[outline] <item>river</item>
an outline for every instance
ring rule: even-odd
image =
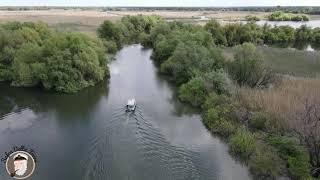
[[[118,52],[114,60],[110,65],[111,76],[109,82],[105,81],[94,87],[88,88],[74,95],[61,95],[49,92],[45,92],[35,88],[13,88],[5,84],[0,84],[0,154],[3,158],[5,152],[10,151],[13,146],[23,145],[34,150],[37,155],[37,166],[31,180],[71,180],[86,179],[143,180],[153,180],[181,179],[185,180],[208,179],[235,179],[240,180],[251,179],[247,168],[236,161],[229,155],[227,145],[209,133],[203,125],[197,111],[181,103],[176,99],[175,88],[159,75],[155,66],[150,58],[152,51],[144,48],[139,45],[133,45],[124,48]],[[134,113],[126,113],[124,106],[127,100],[133,96],[139,105]],[[5,170],[5,164],[0,163],[0,180],[10,180]]]

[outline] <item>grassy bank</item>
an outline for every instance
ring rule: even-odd
[[[281,75],[286,75],[298,77],[306,77],[313,78],[320,77],[320,55],[319,51],[313,51],[299,50],[291,48],[280,48],[264,46],[257,46],[258,51],[262,54],[265,65],[271,69],[276,73],[283,74]],[[227,48],[223,48],[224,55],[227,59],[232,60],[234,59],[233,54],[235,48],[229,47]]]

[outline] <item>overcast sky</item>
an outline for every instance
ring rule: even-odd
[[[320,0],[0,0],[0,6],[186,6],[190,7],[195,6],[274,6],[278,5],[283,6],[320,6]]]

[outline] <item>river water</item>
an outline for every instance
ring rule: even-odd
[[[256,21],[255,23],[261,26],[265,25],[266,24],[273,26],[289,26],[294,28],[298,28],[303,25],[305,25],[311,28],[316,28],[320,27],[320,20],[316,19],[308,21],[272,21],[264,20]],[[220,21],[224,24],[233,23],[242,23],[244,24],[249,22],[247,21],[230,21],[222,20],[224,21]]]
[[[74,95],[60,95],[31,88],[13,88],[5,84],[0,85],[0,153],[1,157],[13,147],[23,145],[35,151],[37,155],[37,166],[31,180],[76,180],[81,179],[87,180],[100,179],[131,180],[202,179],[235,179],[239,180],[250,179],[247,168],[237,162],[229,155],[227,146],[208,132],[201,122],[198,112],[177,101],[174,88],[156,72],[156,68],[150,58],[152,50],[144,49],[139,45],[132,45],[124,48],[116,54],[116,60],[111,62],[110,66],[111,76],[109,82],[103,82],[94,87],[88,88]],[[127,100],[133,96],[139,105],[134,113],[126,113],[124,106]],[[6,173],[4,163],[0,163],[0,180],[11,180]]]
[[[262,20],[255,22],[259,25],[263,25],[262,26],[266,23],[272,26],[290,26],[294,28],[298,28],[303,25],[307,25],[308,27],[315,28],[320,27],[320,20],[301,21],[296,22],[294,21],[270,21]]]

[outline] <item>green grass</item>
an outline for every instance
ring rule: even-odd
[[[284,48],[264,47],[259,47],[264,57],[265,64],[277,73],[286,74],[303,77],[320,77],[320,52],[314,50],[313,52],[300,50]]]
[[[95,26],[88,25],[80,23],[58,23],[56,24],[52,24],[51,27],[59,31],[66,32],[74,32],[74,31],[78,32],[82,32],[87,34],[91,36],[96,36],[96,31],[97,27]]]
[[[286,48],[268,47],[260,46],[256,48],[263,54],[265,65],[270,67],[273,71],[277,73],[290,75],[300,77],[312,77],[310,78],[320,77],[320,51],[309,51]],[[233,60],[234,49],[228,47],[223,49],[224,56],[229,60]]]

